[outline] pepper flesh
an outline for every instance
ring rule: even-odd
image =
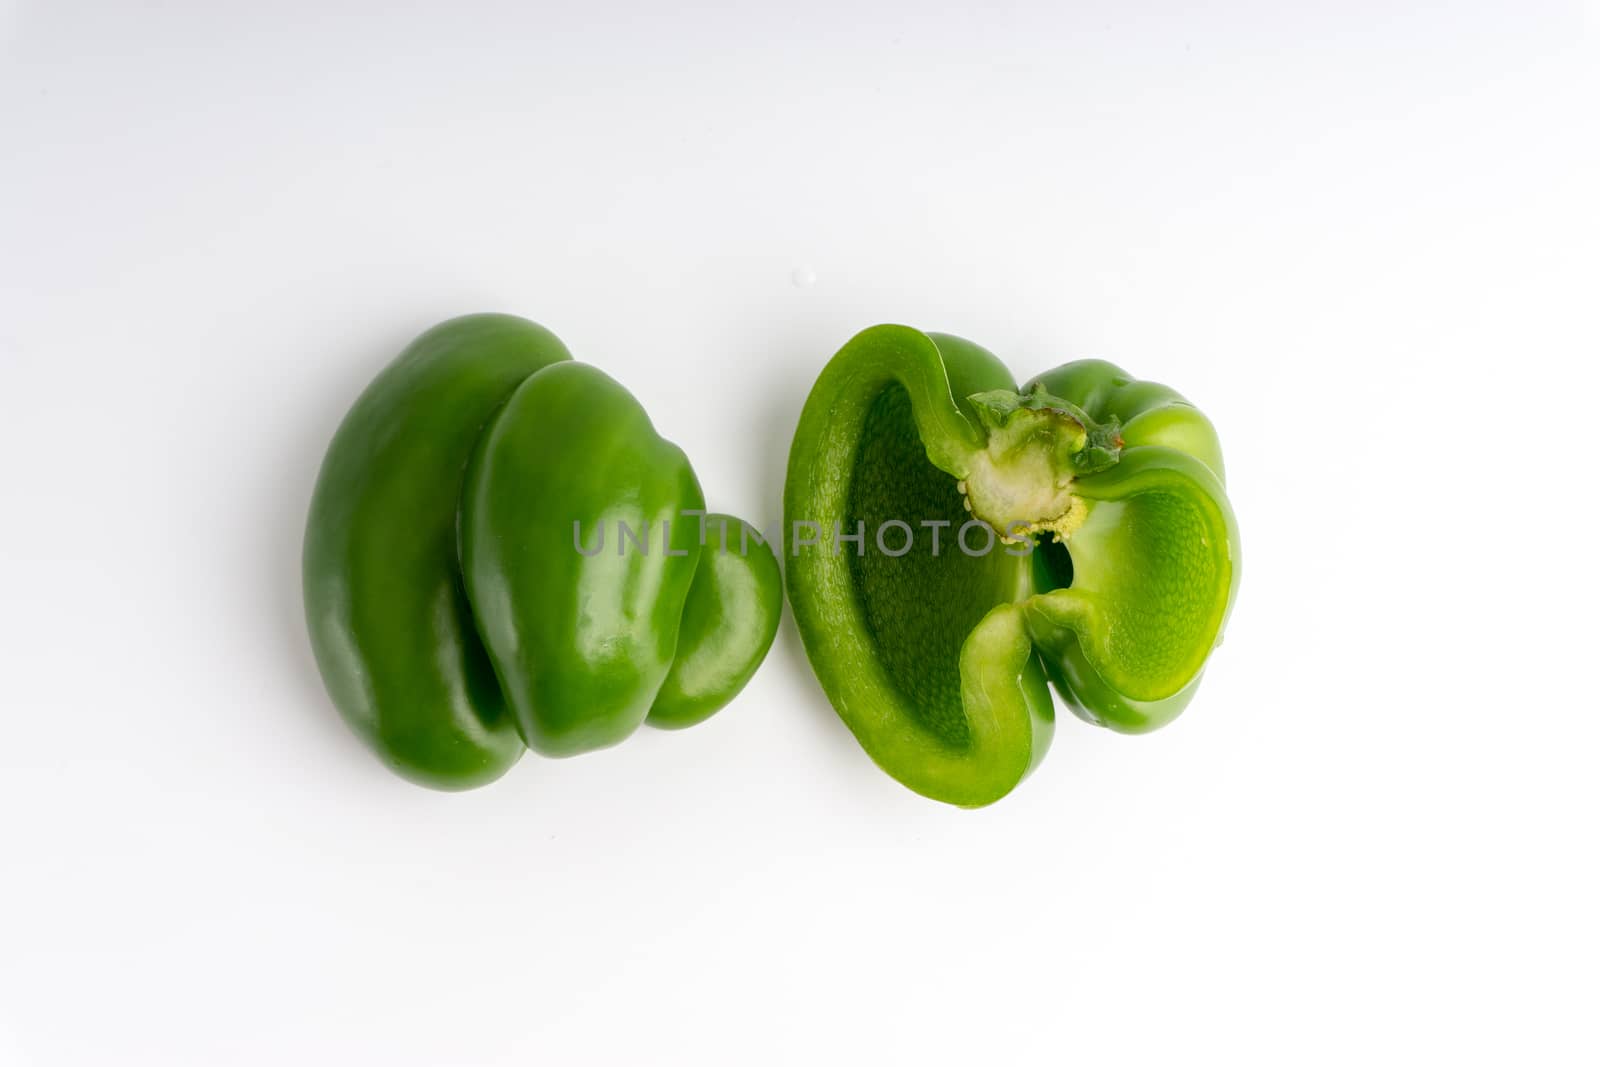
[[[1053,716],[1045,676],[1079,716],[1128,733],[1153,729],[1181,712],[1220,633],[1237,587],[1239,535],[1221,483],[1221,452],[1208,420],[1169,388],[1137,381],[1101,360],[1068,364],[1019,389],[998,359],[967,340],[884,325],[854,337],[822,372],[803,410],[791,453],[785,493],[786,531],[814,522],[821,531],[866,529],[865,552],[807,548],[795,536],[786,574],[791,603],[810,661],[830,701],[873,759],[911,789],[963,807],[989,803],[1008,793],[1040,760],[1052,734]],[[975,516],[1001,535],[985,554],[935,550],[939,530],[956,531]],[[896,521],[914,528],[908,552],[884,553],[872,532]]]

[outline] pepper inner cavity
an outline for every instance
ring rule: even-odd
[[[880,664],[921,726],[942,743],[961,750],[971,742],[961,689],[960,652],[965,639],[993,605],[1012,599],[1018,559],[999,550],[975,556],[960,551],[956,533],[968,518],[954,478],[931,463],[915,426],[909,394],[899,385],[891,385],[875,399],[865,419],[851,478],[845,522],[848,533],[862,523],[865,534],[862,552],[845,545],[853,585]],[[883,524],[894,521],[908,524],[914,537],[908,551],[896,556],[880,550],[874,536]],[[896,553],[906,538],[896,527],[885,539]]]
[[[1066,543],[1051,537],[1039,537],[1031,554],[1034,571],[1034,586],[1040,593],[1068,588],[1072,585],[1074,574],[1073,562]]]

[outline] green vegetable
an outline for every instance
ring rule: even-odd
[[[620,742],[647,718],[659,725],[689,725],[711,715],[747,682],[774,637],[781,598],[781,579],[771,550],[759,542],[754,553],[740,556],[738,540],[725,552],[720,532],[730,517],[705,514],[702,493],[683,451],[656,435],[645,412],[625,389],[593,367],[571,362],[533,375],[516,391],[483,440],[469,471],[463,507],[463,569],[480,630],[506,690],[517,726],[530,747],[549,755],[567,755]]]
[[[874,761],[920,794],[963,806],[987,805],[1008,793],[1043,757],[1055,722],[1046,678],[1080,717],[1125,733],[1147,732],[1172,720],[1188,703],[1231,609],[1239,575],[1239,536],[1224,488],[1220,447],[1210,421],[1175,392],[1093,359],[1067,364],[1019,388],[999,359],[968,341],[900,326],[878,326],[853,338],[824,369],[804,407],[791,451],[785,493],[789,596],[809,659],[830,701]]]
[[[457,513],[466,465],[485,425],[521,382],[547,366],[571,358],[556,337],[536,325],[507,316],[483,315],[449,321],[419,336],[362,394],[339,428],[327,453],[311,504],[303,555],[305,605],[313,645],[327,690],[350,726],[399,774],[438,788],[469,788],[499,778],[524,752],[476,632],[457,566]]]
[[[304,551],[305,601],[313,645],[329,693],[348,723],[389,766],[409,779],[444,790],[476,787],[503,775],[527,746],[560,756],[616,743],[647,719],[671,727],[700,721],[736,696],[770,648],[781,607],[781,581],[770,548],[749,538],[722,553],[719,526],[744,529],[737,519],[704,513],[703,495],[684,454],[658,436],[632,395],[601,372],[572,360],[558,339],[540,327],[508,315],[474,315],[449,321],[420,336],[360,397],[333,439],[313,497]]]
[[[646,720],[652,725],[668,729],[688,727],[705,720],[748,683],[774,638],[781,605],[782,578],[775,555],[768,548],[753,549],[758,531],[738,518],[713,513],[706,517],[706,539],[684,609],[678,647],[671,667]]]

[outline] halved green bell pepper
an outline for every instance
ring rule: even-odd
[[[781,577],[766,543],[742,537],[725,553],[720,529],[749,529],[727,515],[705,515],[702,492],[684,453],[658,435],[629,392],[594,368],[574,362],[550,332],[510,315],[476,315],[448,321],[421,336],[365,390],[333,439],[313,496],[304,549],[305,602],[312,642],[327,689],[348,723],[393,770],[415,781],[442,789],[467,789],[498,778],[528,746],[561,756],[619,742],[646,719],[664,727],[691,725],[726,704],[747,682],[773,642],[781,607]]]
[[[999,359],[968,341],[900,326],[878,326],[853,338],[824,369],[804,407],[790,455],[785,495],[788,593],[809,659],[833,706],[873,759],[910,789],[961,806],[987,805],[1010,791],[1040,761],[1053,733],[1054,717],[1047,678],[1079,717],[1127,733],[1145,732],[1171,721],[1189,701],[1233,604],[1239,573],[1239,532],[1225,492],[1220,447],[1210,421],[1175,392],[1100,361],[1071,362],[1019,388]]]

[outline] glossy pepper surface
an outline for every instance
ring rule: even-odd
[[[689,725],[716,710],[746,682],[774,636],[782,587],[776,561],[764,543],[724,544],[719,531],[740,520],[706,512],[702,491],[683,451],[657,435],[646,413],[623,387],[593,367],[571,362],[533,375],[517,390],[483,438],[468,473],[462,516],[463,571],[480,630],[503,683],[518,729],[530,747],[549,755],[567,755],[619,742],[647,719],[660,725]],[[729,615],[738,623],[723,633]]]
[[[791,450],[785,493],[788,592],[809,660],[834,707],[875,762],[906,785],[930,797],[966,807],[990,803],[1009,792],[1043,757],[1055,725],[1047,679],[1080,717],[1125,733],[1147,732],[1168,722],[1189,702],[1233,604],[1239,576],[1239,532],[1224,489],[1221,451],[1211,422],[1175,392],[1093,359],[1068,364],[1019,387],[999,359],[968,341],[900,326],[879,326],[855,336],[826,366],[806,402]]]
[[[366,389],[334,436],[314,493],[304,551],[305,602],[314,650],[328,690],[347,722],[389,766],[407,778],[445,790],[471,788],[501,776],[528,746],[549,755],[568,755],[619,742],[648,718],[670,728],[701,720],[730,701],[758,667],[773,639],[781,606],[781,578],[769,548],[748,537],[729,553],[701,529],[743,528],[738,519],[705,512],[700,485],[682,451],[660,437],[631,393],[595,368],[575,362],[549,331],[509,315],[473,315],[447,322],[420,337]],[[685,670],[694,675],[689,697],[673,679]],[[737,620],[737,636],[723,632],[728,618]]]

